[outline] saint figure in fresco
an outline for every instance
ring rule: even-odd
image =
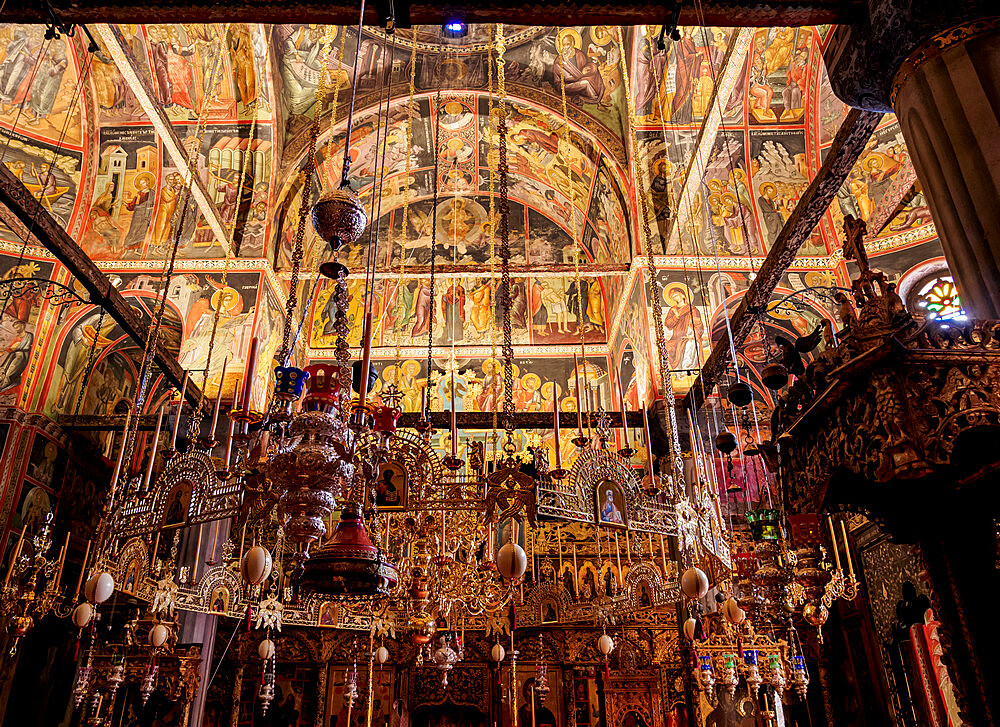
[[[464,337],[463,331],[465,319],[465,300],[466,296],[464,286],[459,282],[453,280],[447,289],[441,301],[441,313],[443,317],[444,326],[442,337],[445,342],[452,341],[462,341]]]
[[[577,99],[584,103],[596,104],[600,102],[605,92],[605,85],[598,64],[579,48],[582,43],[578,32],[568,27],[557,36],[557,47],[558,55],[553,67],[553,71],[556,87],[560,89],[564,81],[567,96]]]
[[[680,286],[668,286],[665,295],[669,306],[664,317],[664,324],[667,334],[666,344],[669,361],[673,368],[682,369],[699,369],[698,351],[704,328],[700,312],[689,303],[687,291]]]
[[[414,319],[414,324],[410,334],[413,337],[426,334],[430,326],[431,298],[430,282],[426,279],[420,279],[413,297],[413,303],[412,316]]]

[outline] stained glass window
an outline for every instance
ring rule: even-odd
[[[916,300],[917,307],[925,311],[928,319],[951,320],[964,320],[966,316],[962,306],[960,295],[951,275],[944,275],[927,280],[918,290]]]

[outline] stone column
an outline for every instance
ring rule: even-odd
[[[958,283],[967,312],[973,317],[1000,319],[1000,23],[995,20],[965,25],[938,35],[919,47],[897,72],[892,89],[892,101],[916,171],[924,189],[950,267]]]
[[[846,103],[859,108],[896,113],[918,177],[924,189],[951,271],[958,285],[966,311],[973,317],[1000,319],[1000,97],[1000,6],[993,0],[956,0],[944,3],[913,3],[909,0],[871,0],[866,21],[836,28],[824,54],[833,90]]]

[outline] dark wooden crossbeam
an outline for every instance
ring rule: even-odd
[[[85,289],[92,303],[103,306],[107,313],[140,348],[144,348],[149,328],[105,275],[61,226],[42,206],[5,165],[0,164],[0,205],[7,208],[1,216],[11,226],[28,235],[51,252],[69,271]],[[153,355],[153,361],[171,383],[180,388],[185,373],[174,356],[156,344]],[[186,399],[196,405],[202,393],[193,382],[188,382]]]
[[[63,415],[58,417],[58,424],[64,428],[81,431],[93,431],[122,430],[124,426],[124,415],[101,416],[95,415]],[[516,429],[552,429],[553,422],[552,412],[515,412],[514,420]],[[456,412],[457,427],[464,430],[491,430],[493,419],[493,412]],[[431,423],[436,430],[442,431],[450,427],[450,412],[432,412],[430,416]],[[571,412],[563,412],[560,419],[561,427],[568,431],[575,431],[577,424],[576,414]],[[421,418],[417,412],[405,412],[397,423],[401,427],[414,427]],[[627,412],[627,421],[630,428],[643,428],[642,412]],[[139,421],[139,430],[150,430],[155,428],[156,415],[143,415]],[[611,429],[621,428],[621,416],[619,412],[610,412],[608,424]],[[498,427],[502,427],[502,413],[497,414]],[[588,417],[584,414],[584,426],[587,427]],[[596,426],[597,418],[595,414],[592,420]]]
[[[843,122],[818,172],[798,202],[770,249],[757,274],[731,317],[733,343],[738,347],[745,341],[757,321],[760,308],[768,303],[774,290],[804,244],[830,205],[860,156],[883,114],[852,109]],[[716,343],[700,374],[685,397],[684,406],[693,411],[700,407],[706,395],[711,392],[732,361],[729,337],[725,336]]]
[[[359,3],[340,0],[237,0],[230,2],[211,0],[145,0],[138,2],[107,0],[50,0],[55,13],[63,23],[204,23],[208,22],[358,24]],[[617,2],[593,2],[570,0],[542,0],[534,2],[519,0],[482,0],[478,2],[435,2],[417,0],[409,5],[412,24],[437,25],[457,19],[471,23],[501,22],[513,25],[531,25],[658,24],[666,21],[670,4],[651,0],[621,0]],[[703,0],[699,12],[692,3],[682,3],[679,22],[684,25],[735,26],[793,26],[854,22],[866,12],[866,4],[860,0]],[[35,0],[6,0],[3,13],[4,23],[49,23],[47,3]],[[376,3],[367,4],[366,23],[378,23]]]

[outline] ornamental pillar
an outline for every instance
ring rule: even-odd
[[[847,105],[896,114],[916,172],[922,185],[950,267],[969,315],[981,319],[1000,319],[1000,142],[1000,7],[992,0],[959,0],[947,3],[913,3],[909,0],[871,0],[869,19],[854,25],[837,27],[824,53],[833,90]]]

